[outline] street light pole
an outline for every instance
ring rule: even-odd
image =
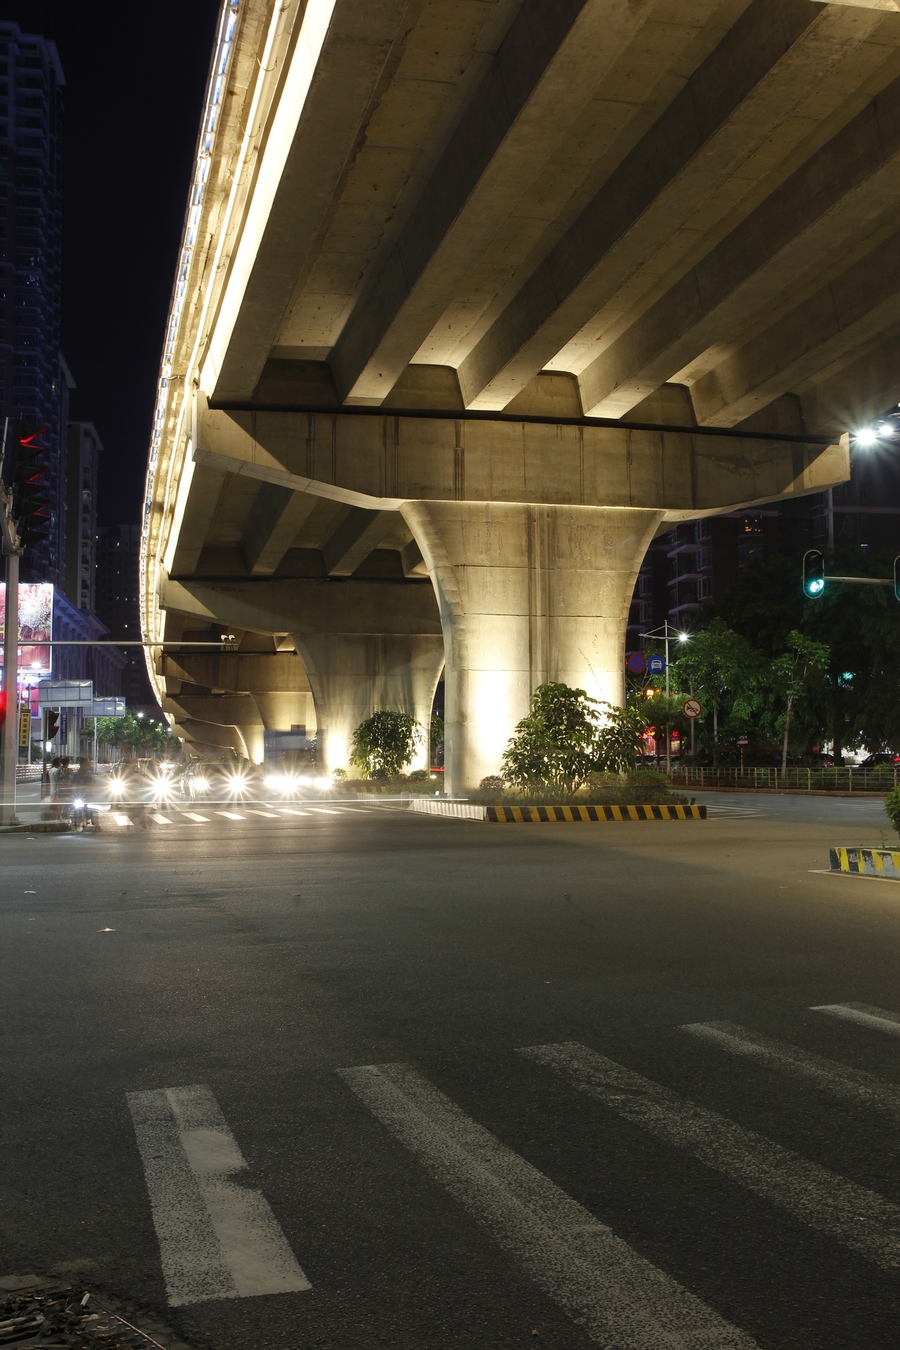
[[[669,665],[670,651],[669,647],[670,637],[670,626],[666,618],[662,630],[665,647],[665,691],[667,702],[670,696],[670,682]],[[665,725],[666,745],[666,770],[667,776],[671,771],[671,739],[668,721]],[[659,640],[660,630],[640,634],[641,637]]]

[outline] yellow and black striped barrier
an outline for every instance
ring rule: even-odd
[[[670,820],[697,820],[706,818],[707,807],[697,805],[611,805],[569,805],[563,806],[492,806],[485,808],[485,819],[490,822],[504,823]]]
[[[830,871],[887,878],[900,881],[900,851],[887,849],[871,848],[836,847],[830,849]]]

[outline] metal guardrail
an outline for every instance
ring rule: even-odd
[[[860,792],[888,793],[897,785],[900,766],[880,765],[873,768],[840,767],[819,769],[789,768],[785,771],[775,768],[696,768],[692,767],[674,768],[671,776],[672,786],[713,790],[720,788],[759,790],[855,793]]]

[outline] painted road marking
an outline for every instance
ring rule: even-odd
[[[573,1085],[674,1146],[681,1149],[818,1230],[833,1235],[886,1270],[900,1268],[900,1206],[699,1105],[577,1043],[524,1048],[519,1053],[558,1072]]]
[[[231,820],[242,820],[246,817],[237,813],[217,809],[216,814],[227,818]]]
[[[252,808],[244,808],[249,814],[253,814],[267,818],[278,819],[278,816],[273,812],[260,810]]]
[[[159,824],[166,825],[171,825],[175,823],[168,818],[158,813],[150,813],[150,819]]]
[[[839,1005],[823,1005],[813,1007],[809,1010],[820,1012],[896,1036],[900,1036],[900,1014],[862,1003],[847,1003]]]
[[[117,826],[122,827],[132,826],[132,820],[126,815],[117,813],[113,813],[113,819]]]
[[[757,1343],[644,1258],[540,1172],[471,1119],[413,1069],[400,1063],[338,1070],[340,1076],[389,1131],[410,1150],[429,1173],[520,1262],[531,1278],[600,1344],[626,1350],[753,1350]]]
[[[281,814],[302,817],[306,816],[310,813],[290,808],[280,807],[277,809]]]
[[[210,823],[209,818],[199,814],[187,811],[182,811],[180,814],[197,823]]]
[[[900,1114],[900,1088],[867,1073],[772,1038],[761,1035],[726,1021],[684,1025],[680,1030],[736,1055],[752,1058],[770,1067],[799,1074],[838,1097],[856,1104],[881,1108]]]
[[[173,1307],[207,1300],[304,1291],[311,1289],[262,1193],[231,1180],[230,1176],[243,1172],[247,1165],[213,1095],[205,1085],[127,1093],[145,1174],[169,1300]]]
[[[340,814],[342,813],[334,809],[319,807],[310,807],[311,811],[319,813],[334,814]]]

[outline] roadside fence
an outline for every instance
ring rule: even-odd
[[[671,775],[672,786],[702,789],[732,788],[852,793],[867,792],[886,794],[898,783],[898,765],[879,765],[872,768],[838,767],[821,769],[789,768],[784,772],[777,768],[730,768],[684,767],[674,766]]]

